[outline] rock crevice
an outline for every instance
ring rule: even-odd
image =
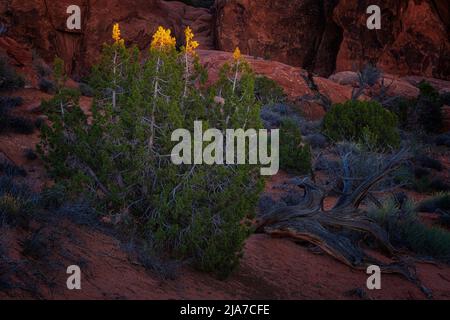
[[[126,2],[119,0],[61,0],[57,1],[41,0],[4,0],[0,5],[1,40],[3,44],[16,43],[33,49],[46,60],[51,62],[56,54],[65,60],[68,71],[75,75],[83,75],[96,60],[103,43],[110,40],[112,24],[119,21],[126,42],[136,44],[142,49],[147,48],[156,29],[160,25],[171,29],[178,40],[178,44],[182,46],[183,30],[188,24],[192,28],[203,49],[213,49],[231,52],[238,46],[244,54],[269,60],[277,61],[305,69],[317,75],[328,76],[335,72],[358,69],[369,62],[375,64],[388,73],[400,75],[416,75],[450,80],[450,7],[447,0],[294,0],[290,1],[272,0],[217,0],[211,9],[195,8],[176,1],[150,0],[134,0]],[[366,26],[366,9],[371,3],[382,7],[382,30],[368,30]],[[74,31],[66,29],[67,7],[74,4],[80,6],[82,13],[82,30]],[[7,52],[13,49],[4,47]]]
[[[450,80],[450,7],[447,0],[363,0],[359,1],[349,0],[324,1],[298,0],[289,1],[265,0],[256,1],[246,0],[217,0],[216,5],[216,38],[218,49],[228,51],[238,45],[244,53],[302,67],[323,76],[327,76],[335,71],[354,70],[368,63],[375,64],[387,72],[402,75],[413,74]],[[366,10],[368,5],[379,5],[382,10],[382,30],[369,30],[366,25],[367,17]]]

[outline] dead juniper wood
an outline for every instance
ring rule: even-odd
[[[378,265],[384,273],[399,273],[417,285],[430,298],[432,293],[421,284],[416,275],[415,268],[407,257],[402,256],[391,244],[386,231],[373,221],[367,217],[366,213],[360,206],[364,199],[377,203],[374,199],[374,195],[370,193],[373,187],[407,160],[408,154],[407,150],[403,149],[389,158],[381,168],[354,187],[352,187],[353,179],[349,176],[344,177],[342,194],[334,206],[327,211],[324,207],[324,201],[330,192],[313,182],[308,178],[298,180],[296,186],[304,190],[304,195],[299,205],[278,207],[258,218],[256,231],[262,233],[266,233],[273,236],[290,238],[295,241],[304,241],[314,244],[333,257],[353,268],[364,270],[370,265]],[[365,253],[361,247],[349,238],[332,230],[342,230],[343,229],[358,231],[369,235],[376,239],[387,255],[393,259],[393,263],[386,264]],[[345,169],[345,161],[343,161],[344,173]]]

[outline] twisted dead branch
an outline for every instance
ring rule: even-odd
[[[378,265],[383,272],[400,274],[420,287],[427,297],[431,297],[431,292],[421,284],[417,277],[414,266],[393,247],[385,230],[368,218],[360,206],[364,199],[373,200],[372,188],[380,182],[407,160],[407,150],[402,150],[395,154],[377,171],[354,187],[355,179],[351,179],[345,155],[342,159],[342,163],[344,175],[343,180],[343,190],[334,207],[328,210],[324,209],[324,201],[328,194],[323,188],[314,183],[308,178],[297,180],[296,186],[304,190],[304,195],[299,205],[279,207],[260,216],[257,222],[257,232],[268,234],[275,237],[286,237],[296,241],[306,241],[319,247],[326,253],[349,266],[356,269],[366,270],[369,265]],[[385,252],[394,262],[387,264],[377,260],[369,255],[358,245],[338,231],[349,230],[357,231],[370,236],[383,248]]]

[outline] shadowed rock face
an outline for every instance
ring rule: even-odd
[[[376,64],[388,72],[404,75],[411,74],[450,79],[450,8],[448,0],[296,0],[288,1],[264,0],[219,0],[216,4],[217,15],[216,24],[216,41],[219,49],[229,51],[238,45],[244,53],[281,61],[292,65],[299,66],[322,75],[328,75],[334,71],[351,70],[369,62]],[[366,7],[373,4],[379,5],[382,10],[382,29],[377,31],[368,30],[366,26]]]
[[[226,51],[231,51],[238,45],[243,53],[278,61],[312,70],[320,74],[329,74],[334,71],[336,58],[342,38],[342,31],[334,22],[332,18],[333,11],[339,0],[299,0],[285,1],[263,0],[256,1],[252,0],[218,0],[216,4],[216,37],[218,49]]]
[[[0,44],[18,65],[29,65],[28,61],[20,61],[24,56],[28,59],[32,48],[47,61],[52,61],[56,54],[65,60],[68,71],[75,75],[82,75],[97,58],[103,43],[110,41],[112,25],[116,22],[121,23],[122,34],[128,43],[136,44],[142,49],[148,48],[152,35],[159,25],[172,29],[181,45],[184,27],[190,24],[203,49],[217,49],[231,52],[238,45],[243,53],[285,63],[306,69],[322,76],[327,76],[336,71],[353,70],[369,62],[377,64],[388,73],[403,75],[418,75],[450,80],[450,8],[448,0],[230,0],[217,0],[212,10],[191,7],[179,2],[156,0],[26,0],[1,0],[0,5]],[[366,9],[371,4],[378,4],[382,9],[382,30],[371,31],[366,28]],[[67,7],[72,4],[79,5],[82,11],[82,31],[73,31],[66,29]],[[28,48],[28,54],[18,52],[22,47]]]
[[[361,1],[341,0],[334,13],[334,20],[344,31],[344,38],[338,54],[336,66],[338,71],[351,69],[353,64],[369,62],[378,64],[384,71],[399,74],[414,74],[437,78],[450,79],[450,35],[448,25],[448,19],[450,8],[448,1],[412,0],[379,0]],[[378,4],[382,9],[382,29],[375,32],[368,30],[365,26],[365,18],[364,14],[357,15],[357,11],[363,13],[369,4]]]
[[[112,26],[115,22],[120,22],[122,33],[127,42],[137,44],[141,49],[148,48],[152,35],[159,25],[170,28],[178,39],[183,39],[183,31],[186,26],[190,25],[204,48],[209,49],[213,47],[212,26],[212,16],[207,9],[191,7],[179,2],[167,2],[159,0],[65,0],[2,0],[0,7],[0,21],[9,27],[6,36],[35,49],[46,61],[52,61],[56,54],[66,62],[67,71],[77,74],[81,73],[96,60],[104,42],[110,41]],[[66,11],[69,5],[77,5],[81,7],[82,23],[82,29],[78,31],[67,30],[66,21],[69,15]]]

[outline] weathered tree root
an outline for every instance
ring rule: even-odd
[[[406,159],[407,150],[402,150],[391,158],[381,170],[369,177],[357,186],[353,192],[349,192],[351,177],[344,179],[344,190],[333,209],[325,210],[323,204],[327,194],[323,189],[307,179],[300,180],[295,184],[304,190],[304,196],[299,205],[280,207],[258,218],[256,232],[265,233],[277,237],[286,237],[298,241],[304,241],[314,244],[333,257],[354,269],[366,270],[369,265],[378,265],[383,272],[400,274],[410,281],[417,285],[428,298],[432,297],[431,291],[422,285],[416,274],[415,265],[403,257],[398,252],[391,244],[385,230],[369,219],[359,207],[364,198],[372,199],[371,188],[379,182],[391,172],[399,167]],[[353,230],[368,234],[378,242],[390,258],[396,262],[386,264],[381,262],[365,253],[359,246],[346,237],[334,231],[343,229]]]

